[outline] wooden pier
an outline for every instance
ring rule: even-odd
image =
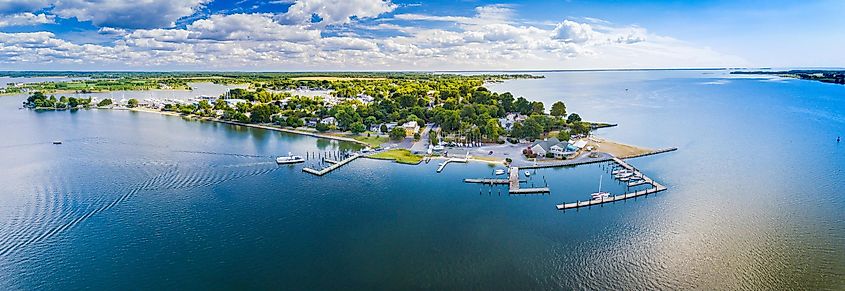
[[[614,157],[613,160],[620,167],[633,172],[634,174],[642,177],[642,180],[634,182],[627,183],[628,187],[650,184],[654,187],[651,188],[637,191],[603,198],[559,204],[555,206],[559,210],[574,209],[582,207],[586,207],[633,198],[643,196],[667,190],[667,188],[648,177],[621,159]]]
[[[452,162],[461,163],[467,163],[468,161],[468,159],[464,158],[450,158],[448,159],[439,165],[438,169],[435,171],[438,173],[442,172],[442,171],[446,166],[447,164]]]
[[[509,187],[509,194],[538,194],[549,193],[550,191],[549,187],[531,188],[520,188],[520,184],[519,175],[519,167],[514,167],[509,169],[509,179],[494,179],[490,178],[474,179],[464,179],[464,182],[469,183],[477,183],[491,185],[500,185],[507,184]]]
[[[349,157],[341,161],[334,161],[324,160],[327,162],[333,164],[321,170],[317,170],[306,167],[303,168],[302,171],[308,173],[319,176],[322,176],[360,157],[360,154],[354,154]]]

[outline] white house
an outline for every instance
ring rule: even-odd
[[[321,125],[322,124],[329,125],[336,125],[337,123],[335,117],[327,117],[320,120]]]
[[[529,148],[533,153],[539,156],[544,156],[551,151],[551,147],[560,143],[560,141],[556,138],[553,137],[548,139],[541,141],[534,142]]]
[[[560,142],[551,146],[549,151],[553,154],[555,158],[562,158],[567,157],[573,155],[577,153],[578,148],[567,142]]]
[[[527,117],[527,116],[514,113],[509,113],[503,118],[499,118],[499,122],[501,127],[507,130],[511,130],[514,124],[524,121]]]

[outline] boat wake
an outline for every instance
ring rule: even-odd
[[[74,228],[92,217],[121,205],[142,192],[170,191],[213,186],[237,179],[268,174],[281,168],[271,161],[241,164],[180,166],[176,164],[148,161],[141,164],[141,168],[132,172],[141,177],[150,177],[138,183],[128,183],[120,188],[126,189],[118,197],[102,192],[96,184],[77,183],[62,175],[52,175],[53,179],[38,186],[34,191],[33,200],[25,204],[21,213],[8,224],[0,226],[0,258],[6,258],[20,251],[51,239]]]

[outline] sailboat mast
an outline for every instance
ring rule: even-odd
[[[603,175],[600,175],[600,181],[598,190],[599,194],[601,191],[601,187],[602,183]]]

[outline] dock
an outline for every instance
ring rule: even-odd
[[[468,161],[468,159],[464,158],[450,158],[448,159],[439,165],[438,169],[435,171],[438,173],[442,172],[442,171],[446,166],[447,164],[452,162],[461,163],[467,163]]]
[[[302,171],[308,173],[318,176],[322,176],[356,159],[361,156],[358,154],[354,154],[349,157],[341,161],[332,161],[326,160],[326,162],[331,163],[331,165],[321,170],[317,170],[306,167],[303,168]]]
[[[509,171],[509,194],[537,194],[550,193],[550,189],[548,187],[526,188],[520,188],[519,172],[520,167],[512,167]]]
[[[629,199],[665,191],[667,188],[648,177],[621,159],[614,157],[611,159],[621,168],[634,172],[634,174],[642,177],[642,180],[628,183],[626,184],[630,187],[648,184],[654,186],[651,188],[623,194],[611,196],[604,198],[566,203],[556,205],[557,210],[577,209],[575,208],[585,207]]]
[[[467,183],[490,184],[488,185],[501,184],[509,184],[509,180],[507,179],[499,179],[483,178],[481,179],[464,179],[464,182]]]
[[[524,182],[519,179],[519,167],[514,167],[509,169],[509,179],[495,179],[491,178],[471,179],[464,179],[464,183],[475,183],[491,185],[502,185],[507,184],[509,188],[509,194],[538,194],[549,193],[550,189],[548,187],[532,188],[520,188],[520,182]]]

